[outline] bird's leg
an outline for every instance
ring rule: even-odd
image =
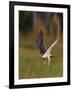
[[[48,59],[48,67],[50,62]]]
[[[50,56],[48,59],[48,66],[50,62]]]

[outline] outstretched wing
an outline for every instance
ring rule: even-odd
[[[58,37],[55,42],[49,47],[47,51],[50,52],[51,52],[51,51],[58,41],[59,39]]]
[[[45,57],[49,54],[50,54],[51,51],[58,41],[59,39],[58,37],[55,42],[51,45],[43,56],[44,57]]]

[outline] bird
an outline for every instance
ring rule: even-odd
[[[53,58],[53,55],[51,53],[52,50],[55,46],[59,40],[59,38],[57,38],[51,45],[47,50],[42,56],[42,58],[48,58],[48,66],[49,64],[52,56]]]
[[[54,48],[58,41],[59,41],[60,37],[57,37],[57,38],[51,45],[46,51],[46,49],[44,45],[43,38],[43,33],[44,32],[40,31],[39,36],[37,42],[38,47],[40,51],[40,55],[43,59],[47,58],[48,60],[48,66],[51,60],[51,56],[52,58],[53,56],[51,53],[52,49]],[[44,63],[45,65],[45,62]]]

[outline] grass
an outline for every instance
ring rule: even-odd
[[[55,57],[50,59],[52,60],[51,61],[49,67],[47,63],[45,64],[44,63],[44,59],[40,57],[38,48],[34,45],[37,43],[34,42],[33,37],[29,38],[26,38],[26,39],[22,36],[20,36],[20,40],[19,53],[19,79],[37,78],[41,78],[56,77],[62,77],[63,75],[63,53],[62,40],[59,41],[59,42],[53,50],[52,53]],[[50,38],[48,35],[46,44],[47,42],[46,47],[50,45],[51,44],[50,39]],[[47,62],[47,59],[45,59],[46,61]],[[49,40],[48,38],[49,37]]]

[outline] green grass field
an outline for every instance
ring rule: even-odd
[[[36,78],[41,78],[56,77],[62,77],[63,75],[63,48],[62,39],[61,39],[53,50],[52,53],[55,57],[50,59],[52,60],[51,61],[49,67],[47,63],[45,64],[44,63],[44,59],[40,57],[38,48],[36,46],[36,41],[35,43],[33,37],[29,38],[28,37],[24,37],[21,35],[20,34],[20,38],[19,41],[20,39],[19,43],[20,41],[19,46],[19,79]],[[51,45],[49,44],[52,44],[50,37],[48,36],[46,39],[47,43],[46,41],[46,46],[47,48]],[[47,59],[45,59],[46,61],[47,62]]]

